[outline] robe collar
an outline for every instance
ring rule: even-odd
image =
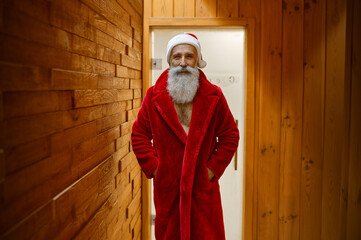
[[[205,120],[208,118],[210,118],[214,111],[215,103],[219,100],[219,95],[216,86],[210,83],[207,79],[204,73],[199,69],[200,74],[199,79],[199,87],[195,96],[193,100],[193,105],[192,114],[188,136],[184,130],[178,118],[174,105],[173,101],[167,90],[168,68],[161,75],[158,79],[154,87],[152,101],[156,107],[162,117],[166,123],[174,133],[178,137],[182,143],[186,144],[187,140],[192,136],[194,132],[199,132],[199,130],[203,128],[207,128],[208,124]]]

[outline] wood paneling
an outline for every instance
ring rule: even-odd
[[[196,17],[217,17],[217,0],[196,0]]]
[[[0,239],[126,239],[139,238],[141,234],[141,213],[140,203],[142,196],[140,172],[130,147],[130,129],[140,106],[142,84],[141,80],[142,28],[142,1],[114,0],[99,1],[89,0],[70,0],[40,1],[22,0],[14,2],[1,2],[0,47],[0,99],[0,133]],[[122,183],[118,185],[119,175],[124,176]],[[128,163],[120,168],[120,162]],[[127,217],[127,209],[131,210]]]
[[[358,149],[359,143],[359,129],[356,122],[359,122],[359,96],[361,92],[355,79],[359,79],[360,71],[359,61],[360,53],[356,43],[360,42],[358,27],[360,23],[360,6],[358,1],[321,0],[317,1],[305,0],[266,1],[240,0],[221,1],[209,0],[195,0],[195,16],[186,16],[179,13],[173,15],[176,19],[154,15],[150,18],[145,15],[145,21],[153,27],[174,26],[233,26],[244,20],[246,25],[254,21],[254,35],[247,37],[247,45],[254,44],[254,64],[247,64],[247,77],[250,73],[255,80],[255,111],[246,108],[246,119],[254,119],[254,137],[246,136],[246,161],[244,167],[245,180],[244,193],[244,239],[358,239],[360,235],[360,180],[357,173],[360,169]],[[188,0],[183,0],[176,3],[181,9]],[[247,148],[253,145],[248,142],[254,142],[255,149]]]
[[[342,186],[343,168],[348,169],[348,159],[344,157],[345,149],[348,149],[348,139],[346,135],[348,132],[347,126],[349,121],[349,117],[347,109],[349,104],[348,81],[346,77],[346,13],[346,1],[328,1],[326,7],[326,64],[325,87],[325,93],[324,150],[322,182],[322,216],[321,239],[343,239],[342,232],[343,225],[341,222],[341,215],[344,210],[342,206],[346,200],[342,191],[347,191]]]
[[[324,116],[324,96],[325,74],[325,35],[326,1],[320,1],[314,2],[305,2],[304,9],[304,77],[303,121],[302,154],[301,188],[300,207],[300,239],[304,240],[308,239],[317,240],[321,238],[322,182],[323,148],[324,128],[323,130]]]
[[[217,1],[217,17],[238,17],[239,15],[239,8],[238,3],[239,5],[239,0],[230,0],[228,1]]]
[[[361,5],[360,1],[354,1],[353,10],[353,31],[352,48],[352,69],[351,73],[352,80],[351,87],[352,85],[351,98],[351,106],[350,137],[350,145],[349,152],[350,150],[349,175],[348,181],[349,183],[347,200],[348,198],[347,220],[346,239],[354,240],[361,239],[361,203],[360,199],[361,193],[361,153],[360,149],[361,143],[361,128],[360,124],[361,120],[361,81],[360,83],[361,75],[361,48],[359,43],[361,40],[361,35],[358,27],[361,23],[361,18],[360,14],[361,9]]]
[[[294,186],[300,186],[301,160],[302,136],[303,86],[303,1],[298,0],[282,1],[283,13],[283,26],[282,30],[283,34],[282,41],[282,85],[281,134],[280,174],[279,221],[279,239],[295,239],[299,238],[300,194],[300,188]],[[294,34],[287,34],[292,32]]]
[[[279,197],[279,191],[280,171],[279,167],[280,161],[280,149],[281,94],[281,79],[282,73],[281,69],[282,53],[282,1],[262,1],[261,14],[261,19],[268,19],[268,21],[262,21],[261,26],[260,59],[260,78],[258,98],[259,98],[258,141],[256,148],[256,157],[259,162],[256,176],[258,188],[263,190],[257,192],[257,199],[258,203],[257,212],[257,239],[278,239]]]
[[[174,13],[173,12],[173,0],[153,0],[152,3],[152,16],[155,17],[155,16],[162,17],[172,17]]]
[[[195,17],[195,1],[197,0],[186,0],[182,1],[174,1],[174,17]]]

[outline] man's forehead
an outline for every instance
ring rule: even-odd
[[[192,45],[188,44],[178,44],[180,45],[176,45],[172,50],[172,54],[174,54],[174,53],[182,51],[191,52],[194,54],[198,53],[197,52],[196,48]]]

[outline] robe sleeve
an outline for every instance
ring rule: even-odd
[[[158,164],[158,158],[155,150],[151,141],[153,138],[149,118],[149,114],[150,100],[152,93],[153,88],[150,88],[147,92],[142,104],[137,117],[132,127],[132,135],[131,133],[132,147],[134,152],[141,167],[148,179],[153,177],[152,172],[157,168]]]
[[[217,180],[221,177],[226,168],[232,159],[234,154],[237,149],[239,140],[239,131],[236,125],[232,114],[229,108],[226,100],[222,92],[220,94],[220,99],[217,108],[217,113],[216,135],[218,139],[215,149],[210,158],[208,162],[208,167],[214,174],[212,181]]]

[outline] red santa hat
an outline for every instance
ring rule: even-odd
[[[190,33],[185,33],[187,34],[180,34],[175,36],[168,42],[167,49],[167,61],[169,65],[170,63],[170,56],[172,49],[176,46],[180,44],[189,44],[195,47],[197,51],[198,61],[197,62],[197,66],[200,68],[204,68],[207,64],[207,62],[202,59],[200,43],[195,35]]]

